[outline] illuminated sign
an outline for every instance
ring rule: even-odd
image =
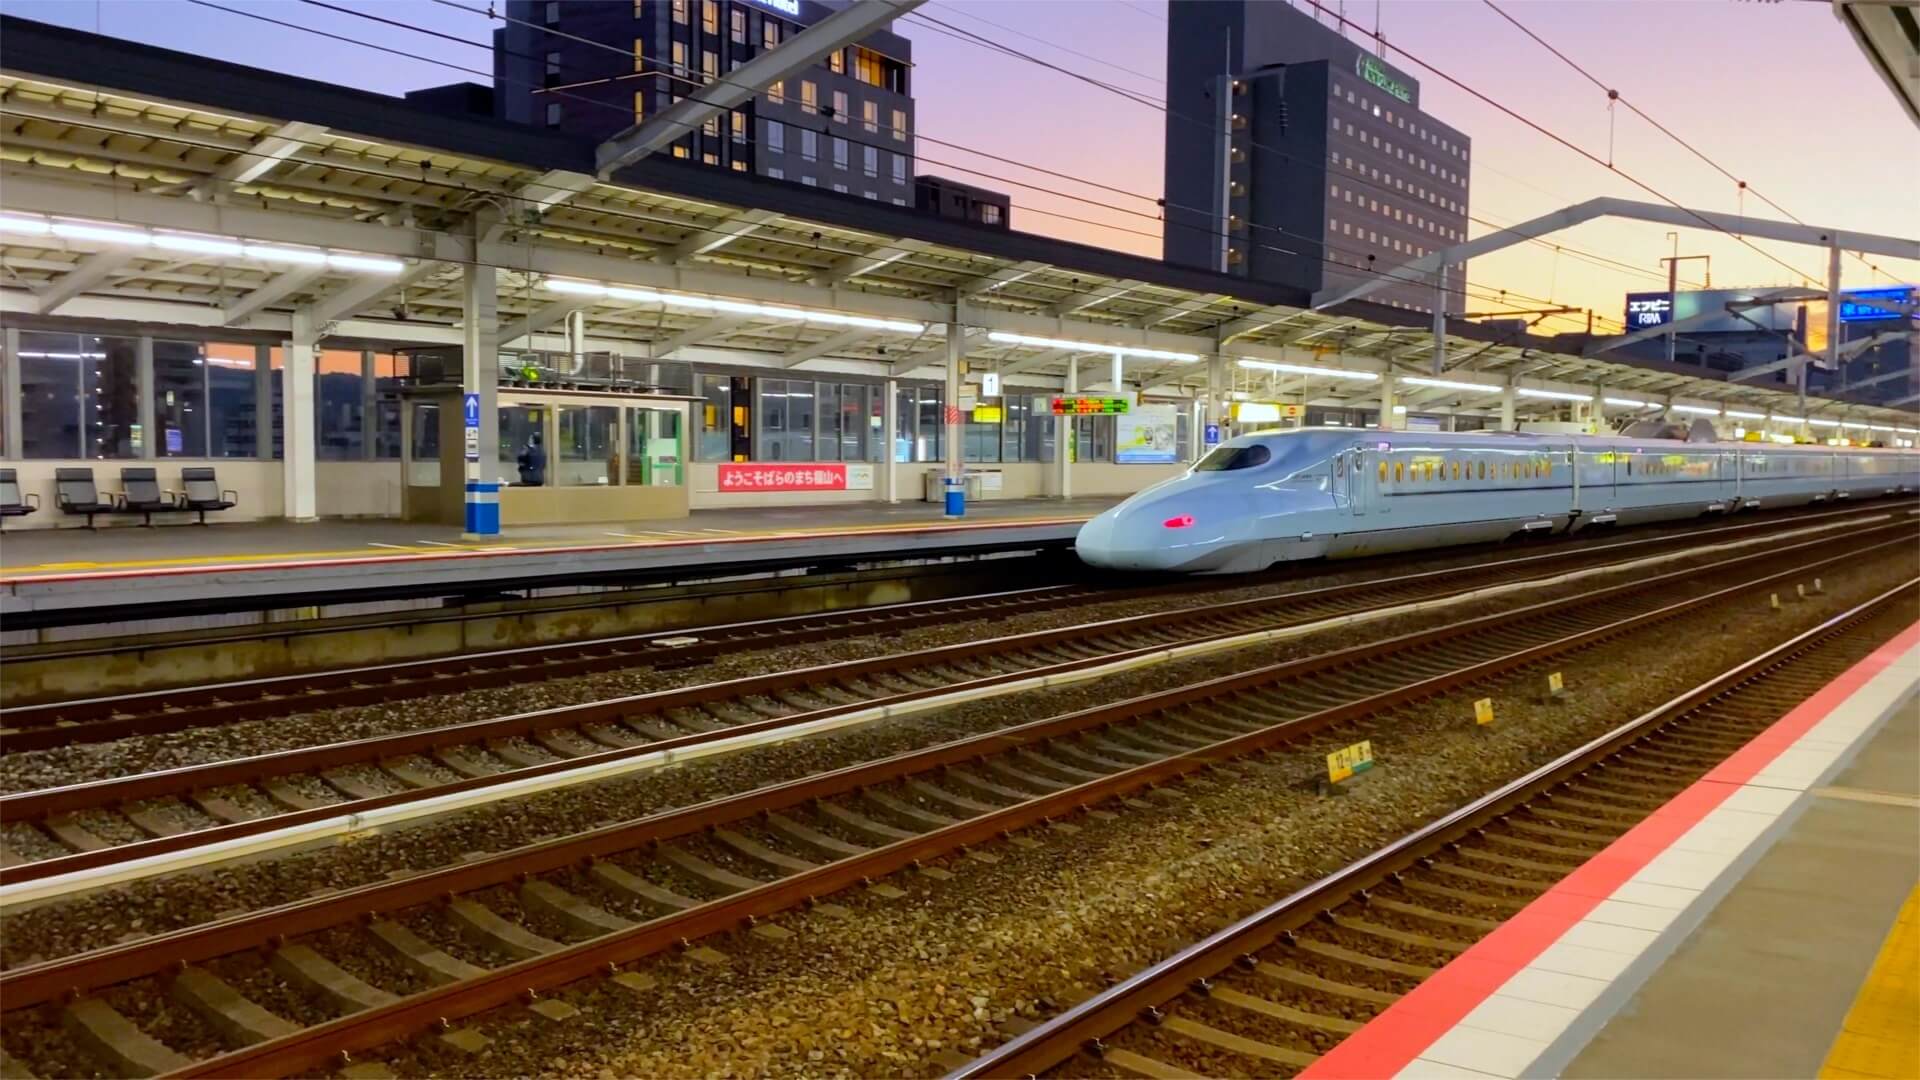
[[[1001,406],[994,406],[976,405],[971,412],[971,421],[977,423],[1001,423],[1003,419],[1003,410]]]
[[[1390,71],[1373,56],[1363,53],[1356,58],[1355,73],[1364,80],[1403,102],[1411,102],[1411,91],[1394,77]]]
[[[1053,397],[1051,401],[1051,412],[1056,415],[1108,415],[1129,413],[1130,408],[1129,399],[1122,397],[1099,398],[1093,397]]]
[[[1914,286],[1898,286],[1872,289],[1853,290],[1843,293],[1839,317],[1842,322],[1892,320],[1902,318],[1898,305],[1910,305],[1913,301]]]
[[[1632,293],[1626,295],[1626,328],[1630,332],[1666,325],[1674,320],[1672,294],[1665,292],[1652,293]]]
[[[793,17],[798,17],[800,13],[800,5],[799,0],[756,0],[760,5]]]
[[[1276,422],[1283,418],[1298,418],[1302,413],[1303,407],[1296,404],[1284,404],[1268,402],[1236,402],[1231,407],[1232,419],[1237,423],[1267,423]]]
[[[784,492],[873,490],[874,469],[870,464],[831,464],[827,463],[771,464],[722,463],[717,466],[718,489],[723,492]]]

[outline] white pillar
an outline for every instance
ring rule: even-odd
[[[1500,430],[1509,432],[1517,430],[1515,411],[1515,388],[1510,384],[1502,389],[1500,405]]]
[[[478,461],[465,462],[465,535],[477,538],[492,538],[500,533],[499,453],[497,273],[493,267],[470,264],[463,267],[462,292],[463,354],[463,393],[478,395]],[[550,437],[542,434],[549,457],[548,482],[556,475],[554,456],[558,451]]]
[[[1604,410],[1604,387],[1596,386],[1593,391],[1589,407],[1595,433],[1604,435],[1610,433],[1610,427],[1607,422]]]
[[[1377,426],[1382,430],[1392,430],[1394,426],[1394,384],[1391,375],[1383,373],[1380,379],[1381,394],[1379,404],[1379,416]]]
[[[283,489],[283,514],[290,521],[305,522],[317,521],[317,489],[315,473],[316,443],[315,371],[317,338],[309,306],[302,305],[294,309],[291,320],[291,336],[284,347],[284,366],[282,371]],[[270,438],[270,432],[263,432],[263,437]]]
[[[1058,473],[1058,491],[1061,499],[1071,498],[1071,466],[1075,436],[1073,416],[1065,414],[1055,416],[1055,454]],[[1064,394],[1070,397],[1078,393],[1077,371],[1078,361],[1077,355],[1069,355],[1067,359]]]
[[[961,369],[965,351],[964,326],[956,320],[946,324],[944,417],[945,423],[945,466],[944,475],[948,487],[961,483],[964,473],[964,430],[962,414],[960,409]]]
[[[1113,396],[1118,397],[1123,396],[1123,380],[1124,376],[1122,354],[1117,351],[1112,354],[1111,373],[1111,383]]]
[[[891,378],[884,383],[883,426],[883,488],[886,503],[893,504],[899,502],[897,467],[897,438],[900,424],[897,383]]]

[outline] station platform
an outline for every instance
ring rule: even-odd
[[[745,573],[777,566],[957,556],[1068,546],[1082,522],[1117,502],[1118,498],[997,500],[971,504],[961,519],[947,519],[937,505],[915,502],[693,511],[687,519],[631,525],[610,524],[513,529],[486,541],[467,541],[455,527],[389,521],[328,520],[306,524],[283,522],[9,532],[0,543],[0,617],[19,627],[107,616],[137,606],[191,605],[197,610],[257,609],[278,603],[313,604],[349,597],[362,599],[491,588],[495,589],[683,575]]]
[[[1908,1080],[1920,1073],[1920,815],[1920,624],[1916,624],[1789,713],[1748,745],[1321,1058],[1302,1077],[1400,1077],[1484,1080],[1488,1077],[1828,1077]]]

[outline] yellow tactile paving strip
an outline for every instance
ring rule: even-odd
[[[1818,1074],[1821,1078],[1889,1080],[1913,1080],[1920,1075],[1920,886],[1916,886],[1905,901]]]
[[[1009,517],[963,522],[883,522],[818,526],[797,526],[765,530],[714,529],[606,531],[598,538],[528,538],[524,540],[401,542],[333,550],[236,553],[95,562],[70,561],[24,565],[0,570],[0,581],[45,574],[94,573],[339,561],[359,559],[486,553],[531,552],[684,546],[704,542],[736,544],[744,541],[917,532],[952,532],[1004,527],[1037,527],[1083,523],[1086,517]]]

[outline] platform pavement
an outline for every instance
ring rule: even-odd
[[[1920,975],[1899,959],[1898,917],[1920,878],[1920,625],[1914,625],[1786,715],[1737,753],[1304,1071],[1303,1080],[1386,1076],[1486,1080],[1490,1077],[1861,1077],[1908,1080],[1920,1074],[1912,1037],[1915,1017],[1902,1009]]]

